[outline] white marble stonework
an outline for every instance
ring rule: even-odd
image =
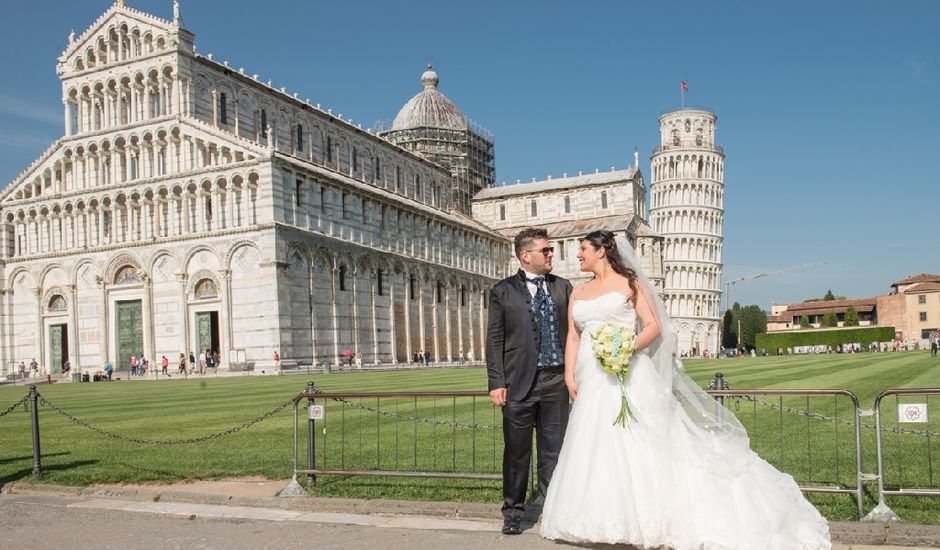
[[[716,114],[706,110],[689,108],[666,113],[660,116],[661,143],[651,155],[650,222],[653,230],[664,237],[665,302],[677,333],[679,352],[697,354],[718,352],[720,288],[723,240],[724,150],[715,142]]]
[[[575,175],[485,189],[475,195],[472,206],[474,218],[511,239],[525,227],[541,227],[546,229],[555,249],[552,272],[570,280],[576,285],[589,280],[589,275],[580,271],[577,255],[581,239],[589,232],[600,229],[606,229],[626,236],[635,247],[642,266],[657,285],[662,289],[661,237],[655,235],[646,222],[646,191],[642,174],[636,164],[626,169]]]
[[[362,353],[363,364],[408,361],[420,349],[437,361],[458,360],[460,352],[484,360],[488,293],[494,283],[516,270],[510,239],[524,226],[546,227],[556,249],[555,272],[578,283],[585,281],[576,259],[580,239],[594,229],[608,229],[625,236],[634,244],[644,270],[661,290],[679,333],[679,352],[717,351],[723,215],[723,148],[714,144],[716,115],[703,109],[683,109],[660,116],[662,143],[651,156],[651,185],[647,191],[635,152],[632,167],[496,187],[494,141],[439,90],[440,79],[430,66],[421,76],[422,89],[402,107],[394,122],[377,134],[225,61],[196,53],[194,34],[182,27],[178,4],[170,21],[136,10],[118,1],[79,36],[71,36],[56,66],[62,85],[64,134],[0,192],[0,374],[36,359],[44,372],[60,373],[65,359],[76,369],[99,369],[109,361],[122,368],[132,352],[158,362],[166,354],[173,370],[180,355],[209,345],[222,355],[222,370],[246,366],[231,363],[239,355],[256,368],[271,368],[276,349],[285,367],[339,363],[345,351]]]
[[[36,359],[45,371],[59,372],[66,357],[74,368],[100,368],[109,360],[119,365],[119,310],[125,302],[140,302],[140,319],[127,324],[140,330],[140,351],[156,363],[165,354],[174,366],[181,352],[199,351],[199,319],[215,319],[211,339],[227,369],[234,350],[243,350],[247,363],[269,367],[276,349],[287,366],[338,362],[344,349],[361,352],[365,363],[402,361],[424,348],[439,362],[457,358],[460,349],[482,359],[488,287],[506,274],[510,245],[501,235],[453,210],[454,178],[448,170],[226,63],[195,53],[194,35],[180,26],[180,19],[164,20],[117,2],[66,47],[56,66],[61,82],[65,133],[0,193],[0,363],[4,367]],[[53,365],[55,327],[62,327],[66,356]]]

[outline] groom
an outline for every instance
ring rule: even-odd
[[[532,446],[532,429],[536,429],[538,461],[538,498],[543,499],[556,464],[568,420],[569,400],[564,378],[564,347],[568,329],[567,309],[572,287],[569,281],[550,274],[554,250],[544,229],[527,228],[520,232],[514,239],[515,254],[521,264],[517,274],[501,281],[493,287],[490,296],[486,354],[489,392],[492,403],[503,408],[504,453],[503,458],[503,534],[520,534]]]

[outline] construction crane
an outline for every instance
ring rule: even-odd
[[[730,300],[730,292],[731,286],[737,283],[761,278],[771,276],[773,276],[788,272],[827,264],[826,260],[821,262],[807,263],[771,272],[764,272],[737,278],[726,282],[726,290],[725,294],[726,302],[726,312],[729,308]]]
[[[731,286],[741,282],[748,281],[765,277],[777,275],[788,272],[827,264],[826,260],[821,262],[807,263],[771,272],[764,272],[733,279],[726,282],[726,290],[725,294],[726,302],[726,315],[730,305],[730,292]],[[738,323],[738,347],[741,348],[741,322],[739,318]],[[719,328],[719,347],[721,347],[721,330],[722,326],[720,323]]]

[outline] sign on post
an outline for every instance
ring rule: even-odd
[[[927,404],[923,403],[913,404],[915,403],[898,404],[898,421],[902,423],[928,423],[927,410]]]
[[[313,404],[308,407],[308,420],[324,420],[325,416],[325,405],[320,405]]]

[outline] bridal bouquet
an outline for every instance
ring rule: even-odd
[[[629,368],[629,362],[635,351],[635,333],[627,327],[608,320],[591,334],[592,348],[595,356],[605,371],[616,376],[619,381],[621,389],[621,406],[620,411],[613,423],[625,426],[627,418],[633,417],[626,394],[625,384]]]

